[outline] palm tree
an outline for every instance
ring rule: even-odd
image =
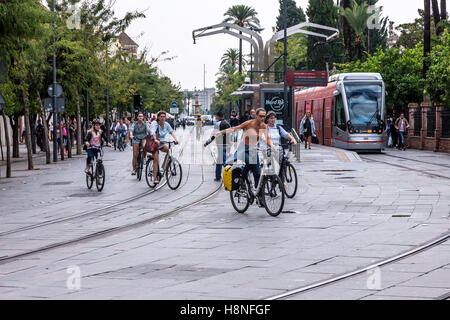
[[[184,97],[187,102],[188,117],[189,116],[190,116],[189,108],[190,106],[191,101],[194,97],[194,96],[193,92],[187,91],[189,92],[186,92]]]
[[[361,46],[362,40],[362,36],[364,32],[367,27],[367,22],[371,14],[368,13],[368,5],[365,1],[359,6],[354,0],[352,8],[340,9],[340,14],[347,19],[348,22],[355,32],[356,34],[356,39],[355,41],[357,45],[358,51],[358,59],[361,60],[362,58],[362,50]]]
[[[237,49],[235,49],[229,48],[223,55],[221,61],[220,67],[222,67],[226,65],[226,64],[230,64],[234,66],[236,66],[239,62],[239,53]]]
[[[343,31],[345,48],[347,50],[348,54],[349,61],[352,61],[351,39],[351,28],[349,23],[347,19],[343,16],[342,15],[341,19],[343,27]],[[341,6],[343,10],[350,7],[351,0],[341,0]]]
[[[228,22],[233,23],[241,27],[253,27],[255,28],[260,27],[260,22],[258,18],[257,19],[257,14],[256,10],[248,6],[242,5],[235,5],[228,9],[228,11],[223,15],[227,17],[223,22]],[[239,41],[239,73],[242,74],[242,38]]]
[[[424,80],[426,78],[426,74],[428,70],[428,62],[427,58],[429,55],[431,51],[431,15],[430,0],[424,0],[424,55],[423,72],[423,76]]]

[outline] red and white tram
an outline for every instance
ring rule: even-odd
[[[380,151],[384,149],[386,137],[385,130],[385,86],[381,75],[377,73],[345,73],[331,76],[327,87],[304,88],[294,92],[294,124],[297,131],[306,112],[310,111],[315,121],[316,133],[319,143],[324,145],[353,150],[359,150]]]

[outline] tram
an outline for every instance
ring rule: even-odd
[[[385,86],[381,75],[377,73],[347,73],[330,76],[327,87],[306,88],[294,90],[294,119],[295,127],[298,131],[301,122],[307,111],[311,112],[315,124],[318,143],[328,146],[359,151],[380,151],[384,149],[386,139],[385,126]]]

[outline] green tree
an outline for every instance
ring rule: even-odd
[[[7,116],[14,116],[13,129],[13,156],[19,156],[18,151],[18,136],[17,131],[19,115],[24,115],[25,119],[28,168],[30,170],[34,169],[32,154],[32,147],[30,117],[33,105],[30,101],[30,75],[29,71],[33,56],[33,52],[39,46],[34,39],[38,39],[48,32],[47,24],[49,20],[49,14],[41,7],[39,2],[34,0],[24,0],[22,1],[4,1],[0,7],[0,46],[0,50],[5,58],[5,63],[8,75],[8,84],[7,86],[10,90],[6,97],[6,105],[5,107]],[[6,170],[11,174],[11,169]]]
[[[368,12],[368,6],[366,2],[364,2],[360,5],[354,1],[352,8],[341,9],[340,14],[345,17],[348,22],[356,34],[355,43],[356,41],[357,49],[358,59],[362,60],[362,50],[363,34],[367,28],[367,24],[368,20],[371,15]]]
[[[430,67],[427,73],[425,88],[431,99],[435,103],[443,103],[449,106],[450,98],[450,35],[448,29],[444,29],[440,38],[440,43],[434,46],[431,52],[430,59]]]
[[[423,51],[423,45],[419,44],[413,49],[406,49],[402,51],[398,48],[392,48],[385,51],[378,49],[377,52],[369,56],[366,61],[356,61],[344,64],[338,64],[339,73],[354,72],[376,72],[382,75],[388,93],[386,101],[389,113],[394,107],[406,110],[408,103],[421,101],[423,92],[424,82],[421,75],[422,71]]]
[[[295,0],[286,0],[287,12],[287,28],[291,27],[306,21],[306,17],[304,12],[302,8],[297,6]],[[284,0],[279,0],[280,5],[279,10],[279,14],[277,18],[276,29],[277,32],[284,29]]]
[[[327,61],[331,63],[336,62],[342,62],[344,57],[344,51],[342,39],[338,39],[330,43],[325,43],[319,40],[319,38],[310,35],[308,38],[307,52],[308,60],[308,69],[325,70],[325,64]],[[309,22],[323,25],[336,28],[339,28],[339,14],[338,12],[339,8],[335,6],[333,0],[309,0],[307,11],[307,14]],[[311,27],[311,31],[315,31],[315,29]],[[322,30],[318,32],[323,32]]]
[[[239,53],[237,49],[235,49],[229,48],[223,55],[221,61],[220,67],[222,67],[228,64],[230,64],[234,66],[238,65],[239,61]]]
[[[260,26],[260,22],[257,16],[258,14],[256,10],[251,7],[243,5],[235,5],[228,9],[224,16],[227,18],[222,22],[229,22],[237,25],[241,27],[253,27],[255,28]],[[242,74],[242,65],[243,67],[242,58],[243,54],[242,53],[242,39],[239,39],[239,73]]]

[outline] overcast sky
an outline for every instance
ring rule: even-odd
[[[192,35],[193,30],[222,22],[227,9],[233,5],[244,4],[252,7],[257,11],[262,27],[266,29],[261,34],[265,43],[273,34],[272,28],[276,25],[276,17],[278,16],[279,0],[134,0],[117,0],[114,8],[117,16],[122,17],[127,11],[138,10],[145,10],[146,19],[135,20],[126,32],[140,45],[140,49],[147,47],[150,51],[150,56],[157,56],[164,51],[170,51],[169,56],[175,56],[174,61],[160,62],[158,66],[162,73],[171,78],[174,83],[179,83],[183,89],[203,89],[203,69],[206,65],[206,87],[215,87],[215,82],[221,58],[225,51],[229,48],[238,48],[238,39],[228,35],[217,35],[198,39],[196,45],[193,44]],[[423,0],[380,0],[377,5],[383,6],[383,15],[388,17],[397,24],[411,22],[418,16],[417,9],[423,7]],[[296,0],[297,4],[306,12],[308,0]],[[250,45],[244,41],[244,54],[250,54]]]

